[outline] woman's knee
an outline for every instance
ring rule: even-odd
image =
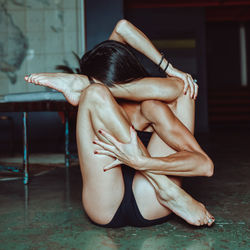
[[[193,106],[194,106],[195,102],[194,99],[193,99],[190,97],[191,91],[189,87],[186,94],[183,93],[185,92],[182,92],[176,100],[177,104],[182,105],[182,109],[184,107],[185,109],[185,105],[188,105],[188,107]]]
[[[80,104],[82,101],[86,101],[89,103],[105,103],[112,98],[112,95],[110,91],[104,84],[94,83],[88,86],[82,94],[80,100]]]

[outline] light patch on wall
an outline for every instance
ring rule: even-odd
[[[28,49],[27,54],[26,56],[27,60],[32,60],[34,57],[35,53],[34,49]]]
[[[0,87],[0,95],[15,93],[26,92],[43,91],[48,90],[43,87],[35,85],[26,85],[22,77],[30,73],[36,72],[57,72],[56,66],[67,60],[72,67],[78,66],[72,51],[79,53],[79,44],[81,41],[79,37],[79,17],[81,14],[78,7],[82,0],[74,0],[70,1],[66,0],[0,0],[0,78],[1,82]]]

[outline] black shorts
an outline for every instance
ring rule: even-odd
[[[124,196],[122,201],[119,207],[111,221],[105,225],[101,225],[94,223],[95,224],[103,227],[114,228],[128,226],[143,227],[150,226],[163,223],[169,220],[171,214],[167,216],[158,219],[150,220],[145,219],[141,214],[138,207],[133,193],[132,186],[134,176],[136,171],[133,169],[125,165],[122,165],[122,171],[125,189]],[[141,139],[145,146],[149,142],[150,136],[149,139],[147,133],[140,133],[139,131],[138,135]],[[145,139],[145,135],[147,135],[146,137]]]
[[[135,173],[135,170],[125,165],[122,165],[122,170],[125,188],[125,191],[123,199],[119,207],[111,221],[107,224],[106,225],[102,225],[94,223],[95,224],[104,227],[111,228],[115,228],[127,226],[143,227],[155,225],[163,223],[169,220],[170,215],[157,219],[152,220],[148,220],[143,217],[140,212],[135,199],[132,189],[132,184]]]

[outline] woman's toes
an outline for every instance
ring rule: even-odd
[[[214,222],[214,218],[209,217],[208,220],[208,226],[211,226]]]
[[[208,224],[209,226],[212,225],[214,223],[215,219],[208,211],[207,214]]]
[[[206,216],[203,220],[203,225],[207,225],[208,223],[208,218]]]
[[[199,220],[194,224],[197,226],[201,226],[201,220]]]

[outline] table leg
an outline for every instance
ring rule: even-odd
[[[65,114],[65,166],[68,167],[70,166],[70,159],[69,144],[69,112],[66,111]]]
[[[29,212],[28,214],[29,210],[28,212],[29,206],[29,185],[24,185],[24,221],[25,225],[28,225],[29,223]]]
[[[23,163],[24,179],[24,184],[28,184],[29,180],[28,161],[28,149],[27,132],[27,112],[23,112]]]

